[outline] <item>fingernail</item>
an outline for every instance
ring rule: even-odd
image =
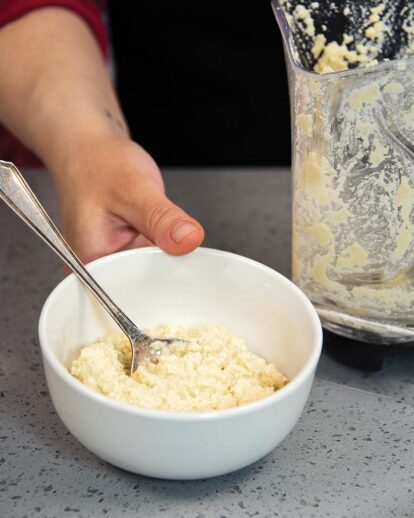
[[[198,227],[194,225],[194,224],[187,221],[183,221],[176,224],[173,228],[171,232],[171,236],[173,240],[177,243],[179,243],[187,236],[191,233],[198,229]]]

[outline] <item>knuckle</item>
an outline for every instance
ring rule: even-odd
[[[148,228],[152,236],[160,226],[164,223],[168,221],[172,221],[176,217],[179,210],[175,206],[171,204],[161,200],[162,201],[157,201],[152,204],[150,204],[150,208],[148,214]]]

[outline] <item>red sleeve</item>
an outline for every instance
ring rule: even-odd
[[[102,19],[102,13],[94,0],[0,0],[0,27],[15,20],[25,14],[35,9],[45,7],[59,7],[69,9],[76,13],[87,22],[95,35],[103,54],[107,57],[108,53],[108,45],[106,29]]]

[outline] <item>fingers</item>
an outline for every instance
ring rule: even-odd
[[[150,241],[171,255],[182,255],[191,252],[201,245],[204,238],[204,231],[200,223],[169,200],[161,190],[154,189],[152,185],[141,185],[141,190],[123,206],[123,217]]]
[[[138,238],[136,230],[128,226],[125,222],[101,209],[95,205],[83,204],[79,206],[73,206],[74,210],[69,213],[61,213],[62,233],[81,261],[85,264],[104,256],[127,248],[131,242],[137,241]],[[144,246],[143,242],[140,246]]]
[[[144,235],[140,234],[138,234],[135,238],[130,241],[125,247],[126,251],[127,250],[144,247],[153,246],[154,246],[154,243],[148,240]]]
[[[181,255],[191,252],[201,244],[204,238],[204,231],[200,223],[168,199],[165,194],[162,178],[158,167],[152,158],[139,146],[135,145],[133,152],[129,157],[125,167],[121,169],[122,175],[119,171],[115,180],[117,187],[111,197],[111,206],[115,213],[150,241],[171,255]]]

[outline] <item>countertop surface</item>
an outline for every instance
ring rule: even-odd
[[[20,517],[74,517],[117,516],[218,518],[239,517],[414,517],[414,348],[361,349],[368,358],[365,368],[382,368],[376,371],[352,367],[352,357],[347,366],[337,360],[347,347],[356,348],[332,336],[327,336],[311,394],[303,414],[293,431],[281,445],[261,461],[233,474],[212,479],[186,482],[164,481],[146,478],[120,470],[98,459],[69,434],[55,412],[46,388],[37,336],[37,321],[44,300],[63,275],[61,263],[5,205],[0,204],[0,516],[5,518]],[[286,275],[290,275],[290,172],[283,169],[211,169],[207,170],[170,170],[164,174],[170,197],[200,220],[206,228],[205,246],[231,251],[259,260]],[[56,203],[50,178],[44,171],[25,171],[26,178],[53,217],[57,217]],[[372,362],[372,354],[381,356]]]

